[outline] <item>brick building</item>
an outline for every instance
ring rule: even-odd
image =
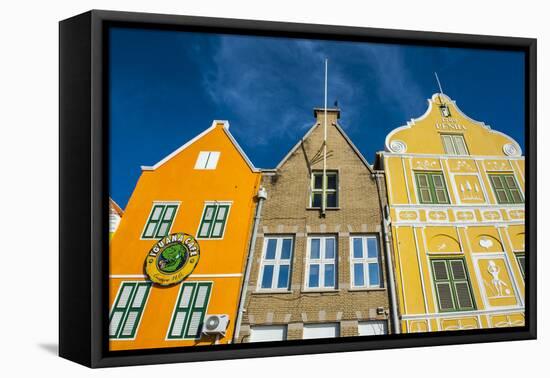
[[[337,123],[340,113],[339,109],[327,109],[326,185],[323,192],[324,109],[314,109],[315,123],[275,169],[262,171],[262,185],[268,194],[261,212],[255,242],[250,254],[249,277],[241,296],[243,307],[234,342],[250,342],[380,334],[388,333],[390,328],[390,305],[385,256],[383,210],[386,197],[382,172],[375,172]],[[322,209],[323,197],[326,207]]]

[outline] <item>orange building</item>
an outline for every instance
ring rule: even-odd
[[[225,121],[214,121],[212,126],[153,166],[144,167],[118,228],[111,241],[110,254],[110,350],[120,350],[188,346],[230,342],[233,335],[256,201],[256,194],[259,188],[260,174],[247,157],[229,131],[229,124]],[[193,271],[182,282],[169,286],[162,286],[152,282],[146,272],[145,267],[149,252],[166,237],[176,233],[185,233],[194,237],[200,248],[200,255]],[[205,334],[204,325],[208,321],[210,326]]]

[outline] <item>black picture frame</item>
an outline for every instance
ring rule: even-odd
[[[59,283],[59,356],[90,367],[102,367],[273,356],[488,342],[535,339],[537,334],[536,267],[536,39],[351,27],[197,17],[93,10],[60,22],[59,83],[60,166]],[[525,326],[516,328],[375,336],[367,338],[355,337],[319,340],[286,341],[277,343],[217,345],[205,347],[160,349],[116,352],[108,351],[108,255],[109,247],[108,224],[108,111],[107,90],[108,28],[115,25],[151,29],[201,31],[220,33],[359,41],[521,51],[525,52],[526,201],[527,257]]]

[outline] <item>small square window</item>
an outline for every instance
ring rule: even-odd
[[[220,152],[214,151],[200,151],[194,168],[198,170],[212,170],[216,169],[218,161],[220,156]]]
[[[323,192],[323,171],[316,171],[312,173],[311,188],[310,207],[315,208],[321,208],[323,203],[323,193],[324,195],[324,203],[327,208],[338,208],[338,172],[332,171],[326,171],[325,188]]]

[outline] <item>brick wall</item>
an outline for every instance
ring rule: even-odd
[[[327,170],[338,170],[339,192],[339,209],[327,209],[324,218],[319,209],[309,209],[311,179],[310,170],[323,170],[323,112],[317,111],[317,124],[288,158],[276,171],[264,172],[262,182],[268,193],[261,216],[256,245],[253,251],[253,260],[239,341],[247,341],[251,326],[278,324],[287,324],[287,339],[302,339],[303,323],[340,323],[340,336],[353,336],[358,334],[357,326],[359,321],[388,319],[388,297],[381,229],[382,219],[376,182],[368,168],[336,126],[338,111],[330,111],[328,115]],[[337,243],[337,289],[329,292],[313,292],[304,290],[307,236],[321,234],[335,235]],[[271,235],[288,235],[294,238],[293,259],[291,269],[290,290],[283,292],[258,292],[258,281],[264,237]],[[383,288],[362,290],[350,289],[350,234],[376,234],[379,239]],[[383,178],[379,184],[385,185]]]

